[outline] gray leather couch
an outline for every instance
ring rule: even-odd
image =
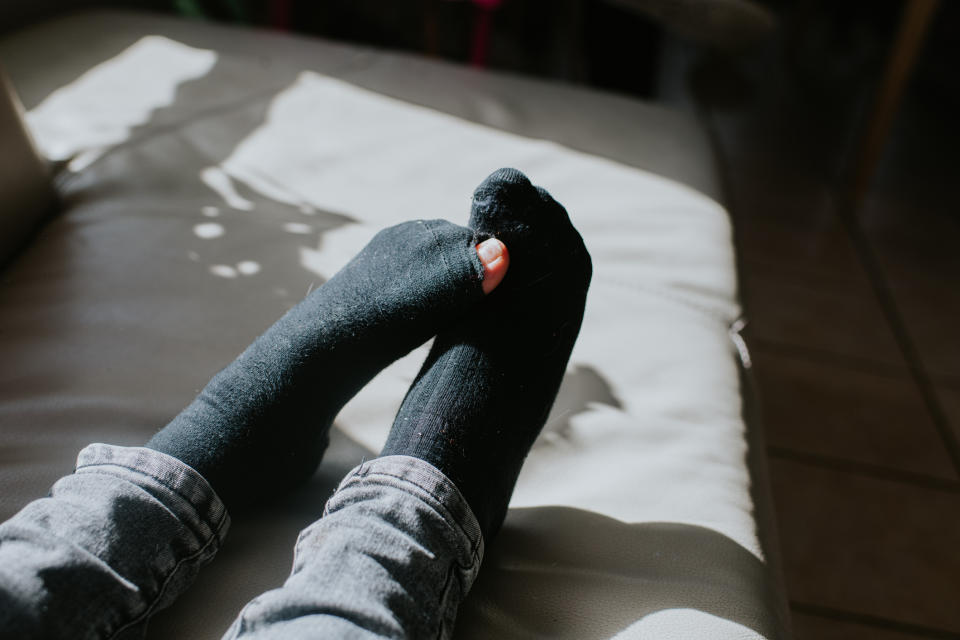
[[[0,293],[0,519],[8,517],[71,470],[77,450],[92,441],[138,446],[180,410],[210,377],[286,309],[336,271],[378,228],[409,218],[465,219],[472,189],[492,168],[515,165],[565,203],[593,255],[595,271],[584,326],[555,409],[522,474],[505,526],[459,618],[458,638],[584,638],[781,639],[790,634],[778,575],[759,431],[749,418],[748,355],[738,334],[741,318],[731,232],[706,139],[690,116],[618,96],[361,47],[136,13],[89,11],[0,37],[0,57],[27,109],[26,121],[41,153],[54,169],[59,210],[16,250],[7,245]],[[156,616],[149,638],[218,638],[245,601],[285,579],[296,533],[319,515],[325,498],[345,471],[379,450],[397,408],[426,351],[424,346],[379,375],[338,417],[331,449],[311,484],[262,512],[238,517],[223,552],[178,604]],[[4,234],[31,226],[43,206],[9,196],[18,189],[7,179],[0,221]],[[5,143],[0,154],[29,158]]]

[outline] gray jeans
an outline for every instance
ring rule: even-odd
[[[201,567],[215,557],[231,522],[222,503],[201,475],[175,458],[149,449],[92,444],[79,453],[76,472],[56,482],[48,497],[33,501],[0,527],[0,638],[35,639],[122,639],[142,637],[150,616],[171,603],[192,582]],[[390,456],[363,463],[348,474],[327,503],[322,517],[302,531],[296,543],[293,571],[282,587],[258,596],[245,606],[223,638],[449,638],[458,607],[475,579],[484,549],[478,523],[456,487],[437,469],[414,457]]]

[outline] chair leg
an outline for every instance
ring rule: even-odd
[[[869,188],[882,155],[887,138],[919,51],[922,46],[932,18],[939,4],[939,0],[909,0],[901,19],[898,35],[887,62],[885,74],[873,106],[869,123],[860,141],[848,185],[850,198],[855,210],[859,208]]]

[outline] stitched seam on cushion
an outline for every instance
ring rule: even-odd
[[[746,318],[742,310],[739,315],[731,319],[725,314],[717,310],[696,303],[682,296],[670,293],[662,289],[631,284],[613,278],[601,277],[600,281],[622,288],[627,289],[634,293],[648,294],[672,303],[683,308],[697,312],[697,317],[710,320],[709,326],[713,328],[713,320],[718,320],[725,324],[727,337],[737,353],[737,357],[743,362],[745,343],[740,343],[732,336],[741,334],[733,330],[738,322],[745,322]]]
[[[108,637],[111,639],[115,638],[120,634],[132,627],[147,619],[154,611],[157,605],[163,597],[172,580],[182,568],[184,564],[203,555],[212,544],[219,541],[221,532],[228,520],[225,511],[208,541],[199,549],[194,553],[180,560],[166,578],[157,595],[147,607],[144,612],[118,629]]]
[[[729,327],[737,318],[730,318],[720,310],[694,302],[683,296],[669,292],[663,289],[628,283],[612,278],[602,276],[596,279],[601,282],[629,290],[634,293],[639,293],[652,295],[692,311],[711,320],[719,320]]]

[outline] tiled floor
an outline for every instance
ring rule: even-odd
[[[834,113],[823,96],[807,100],[791,86],[790,69],[773,62],[748,68],[756,92],[742,105],[716,105],[707,94],[701,101],[724,163],[740,254],[743,295],[751,323],[749,336],[762,404],[786,582],[799,640],[960,638],[960,368],[960,194],[955,153],[960,142],[950,109],[912,90],[904,104],[878,174],[864,205],[857,211],[843,211],[841,167],[856,136],[837,134],[855,124],[848,104],[838,104]]]

